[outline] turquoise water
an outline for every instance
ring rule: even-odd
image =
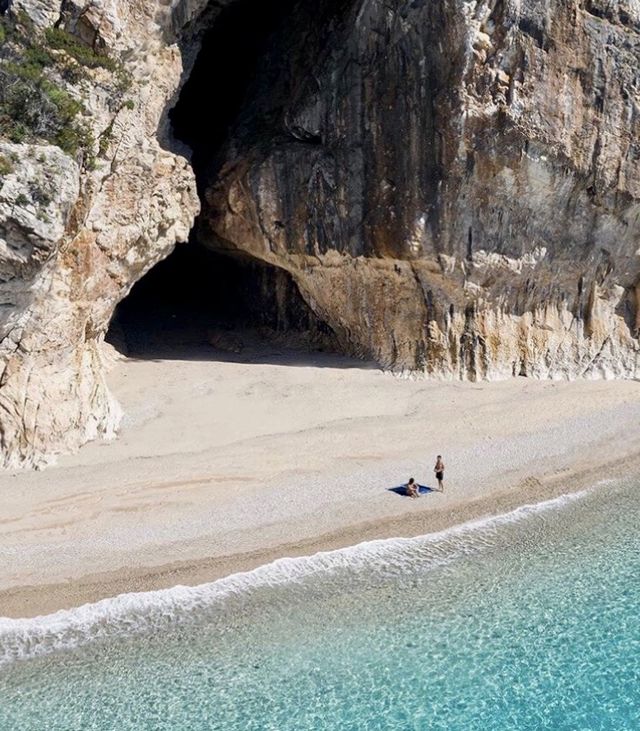
[[[436,537],[376,543],[312,559],[291,561],[190,593],[185,590],[129,599],[117,612],[108,602],[94,614],[64,614],[47,625],[0,623],[0,645],[13,654],[51,653],[0,665],[0,729],[50,731],[97,730],[272,731],[337,729],[354,730],[435,730],[552,729],[556,731],[640,729],[640,540],[637,530],[640,501],[635,485],[606,485],[578,498]],[[54,651],[54,647],[75,644],[75,648]]]

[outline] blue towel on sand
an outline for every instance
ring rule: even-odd
[[[400,486],[388,488],[388,490],[402,496],[407,496],[406,485],[402,485]],[[418,485],[418,491],[420,495],[423,495],[434,491],[434,489],[428,486]]]

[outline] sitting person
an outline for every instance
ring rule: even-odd
[[[406,493],[409,497],[414,498],[419,497],[418,486],[413,477],[412,476],[406,486]]]

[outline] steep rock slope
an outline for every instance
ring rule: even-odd
[[[262,64],[223,149],[200,161],[197,170],[204,205],[196,233],[211,248],[252,257],[289,272],[314,314],[333,330],[344,351],[376,359],[384,366],[452,378],[495,378],[521,374],[543,377],[640,376],[637,335],[640,324],[640,77],[640,4],[635,0],[528,1],[378,0],[295,2],[269,41]],[[144,273],[188,235],[200,205],[188,154],[172,137],[168,114],[198,55],[199,43],[228,3],[199,0],[8,0],[0,5],[9,33],[0,34],[0,73],[5,75],[0,102],[12,110],[26,95],[7,91],[30,88],[54,116],[28,115],[26,127],[16,129],[0,114],[0,445],[6,466],[34,466],[95,436],[113,434],[120,414],[106,387],[102,340],[116,305]],[[28,58],[29,73],[16,71],[15,54]]]
[[[459,2],[455,0],[339,3],[327,1],[299,6],[274,42],[260,79],[223,157],[212,165],[201,234],[214,248],[237,247],[290,271],[310,305],[339,335],[346,350],[374,357],[386,367],[415,369],[453,378],[493,378],[521,374],[539,377],[628,376],[638,375],[640,184],[640,4],[636,2]]]
[[[183,70],[179,51],[163,39],[172,17],[156,14],[157,2],[115,0],[87,3],[16,0],[3,16],[3,112],[10,105],[13,119],[3,118],[2,134],[17,141],[0,144],[0,362],[0,440],[4,464],[11,467],[40,465],[58,451],[67,451],[98,435],[111,435],[121,415],[105,384],[105,363],[101,343],[115,306],[144,272],[171,250],[177,240],[186,239],[199,206],[192,171],[187,161],[169,150],[165,110],[178,85]],[[49,120],[59,109],[72,110],[57,127]],[[45,34],[60,22],[70,31]],[[33,109],[18,103],[33,98]],[[74,139],[61,136],[72,130]]]

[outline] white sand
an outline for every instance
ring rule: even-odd
[[[193,360],[121,361],[112,374],[111,383],[127,414],[119,440],[92,444],[44,472],[0,475],[0,615],[28,616],[118,593],[210,580],[232,571],[250,568],[277,556],[305,553],[377,536],[413,535],[566,491],[620,472],[625,460],[640,452],[640,384],[635,382],[538,382],[522,379],[498,383],[444,383],[402,379],[336,356],[263,353],[252,362]],[[432,493],[414,502],[387,490],[413,477],[432,486],[435,454],[443,453],[447,466],[445,494]]]

